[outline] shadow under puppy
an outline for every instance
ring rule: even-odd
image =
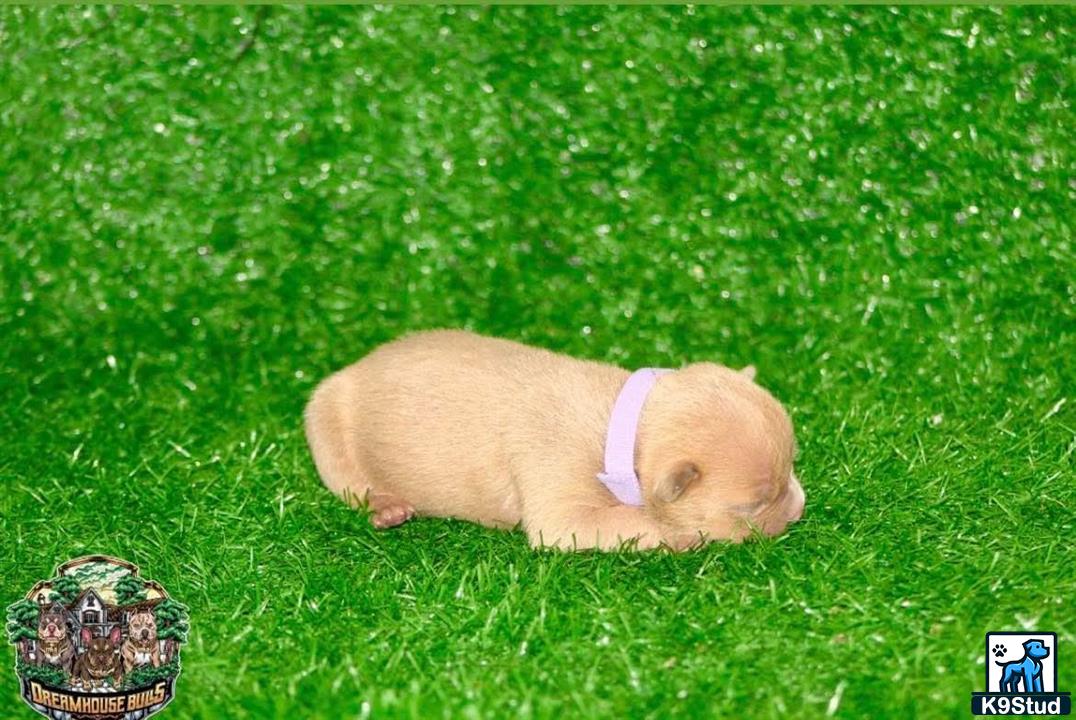
[[[353,505],[368,504],[375,528],[392,527],[418,515],[460,518],[500,528],[524,527],[532,545],[574,549],[614,549],[628,542],[640,550],[663,545],[680,551],[713,540],[743,540],[755,529],[776,536],[803,514],[804,493],[793,473],[794,438],[790,419],[780,404],[754,381],[753,367],[739,372],[713,363],[698,363],[651,377],[633,417],[621,418],[621,397],[636,377],[622,368],[461,331],[438,330],[411,335],[382,346],[319,384],[305,411],[306,433],[319,474],[327,487]],[[636,503],[627,503],[600,479],[611,422],[638,422],[627,448],[626,464],[636,486]]]

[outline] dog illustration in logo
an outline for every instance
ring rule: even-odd
[[[80,637],[86,649],[75,662],[73,676],[80,681],[84,688],[101,687],[106,679],[111,679],[113,687],[118,687],[122,674],[119,658],[116,653],[122,638],[121,626],[115,625],[107,637],[94,637],[89,627],[83,627]]]
[[[63,607],[58,604],[54,604],[40,614],[37,631],[37,638],[38,644],[36,660],[38,665],[50,665],[70,674],[75,655],[75,649],[68,634],[67,617]]]
[[[129,672],[136,667],[148,665],[160,667],[162,660],[158,642],[156,619],[152,611],[142,610],[131,615],[128,625],[128,637],[121,647],[121,651],[125,672]]]
[[[1022,681],[1025,693],[1038,692],[1043,692],[1042,674],[1043,670],[1042,660],[1049,656],[1049,650],[1041,639],[1029,639],[1023,643],[1024,656],[1019,660],[1006,663],[995,661],[997,665],[1003,668],[998,692],[1007,693],[1016,693],[1021,691],[1019,687]]]

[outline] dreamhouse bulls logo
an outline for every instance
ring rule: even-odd
[[[189,628],[186,607],[170,597],[157,582],[141,578],[137,566],[113,557],[99,555],[76,558],[59,566],[53,578],[36,583],[25,597],[7,609],[8,640],[16,647],[16,671],[24,700],[37,712],[55,720],[142,720],[161,710],[172,699],[180,666],[180,647],[186,640]]]

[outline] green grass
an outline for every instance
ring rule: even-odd
[[[0,9],[0,603],[7,605],[69,556],[104,551],[134,561],[191,608],[192,633],[170,718],[415,716],[626,717],[966,717],[972,691],[982,689],[984,631],[1028,627],[1060,633],[1060,688],[1076,690],[1076,467],[1076,283],[1072,9],[400,8],[107,8]],[[320,487],[300,430],[300,410],[318,378],[411,329],[459,326],[630,367],[708,360],[759,366],[760,380],[788,405],[797,427],[807,517],[781,539],[679,555],[562,555],[530,551],[523,536],[446,520],[422,520],[379,534]],[[10,672],[0,674],[0,717],[27,717]]]

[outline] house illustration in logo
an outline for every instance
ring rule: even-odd
[[[76,636],[80,634],[81,628],[88,628],[95,637],[104,636],[112,625],[122,620],[122,612],[115,608],[110,608],[93,588],[87,588],[76,600],[74,606],[70,611],[72,628]]]

